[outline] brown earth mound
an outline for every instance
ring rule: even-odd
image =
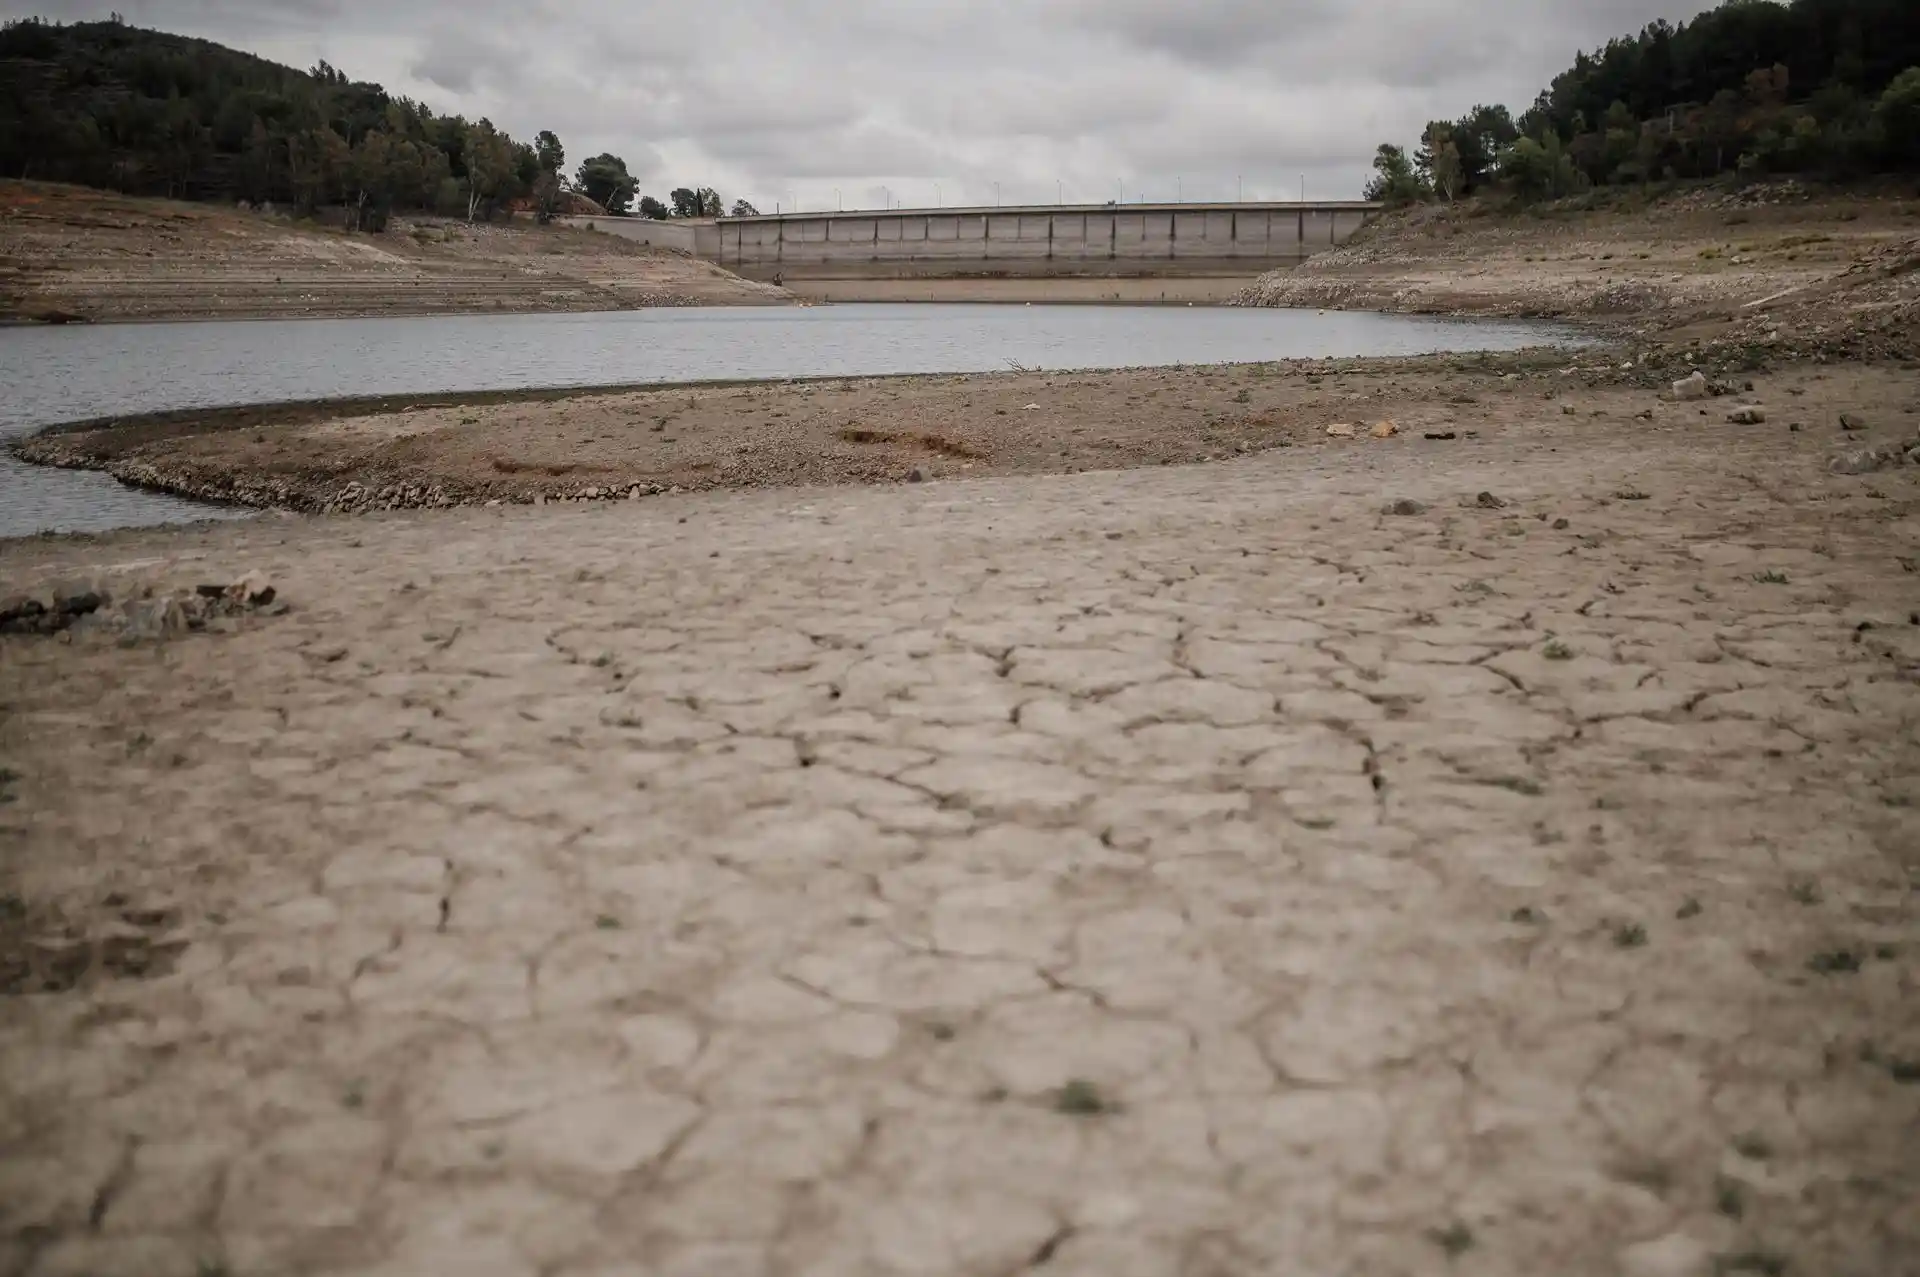
[[[298,223],[270,213],[125,197],[78,187],[0,181],[0,320],[69,318],[94,320],[392,315],[502,311],[602,311],[664,306],[783,303],[792,299],[783,290],[740,278],[705,261],[593,232],[531,223],[470,224],[448,219],[395,219],[382,234],[351,233]]]
[[[1236,300],[1243,305],[1332,307],[1582,319],[1642,337],[1745,343],[1793,354],[1909,358],[1915,350],[1920,289],[1912,270],[1920,255],[1920,199],[1858,192],[1811,191],[1794,182],[1736,190],[1698,189],[1651,201],[1609,192],[1515,213],[1468,201],[1451,207],[1422,206],[1385,215],[1348,244],[1291,270],[1270,273]]]

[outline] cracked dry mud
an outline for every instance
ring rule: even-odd
[[[1704,424],[1464,451],[1399,440],[1174,469],[855,488],[702,494],[602,507],[286,521],[9,547],[7,577],[274,574],[293,613],[148,647],[0,639],[0,756],[13,768],[0,824],[11,928],[153,929],[164,962],[83,972],[73,989],[0,997],[0,1271],[51,1274],[626,1274],[1515,1274],[1909,1274],[1920,1254],[1916,874],[1920,869],[1920,526],[1914,470],[1833,479],[1782,433]]]

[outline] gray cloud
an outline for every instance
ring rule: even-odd
[[[780,204],[992,202],[997,182],[1004,202],[1154,198],[1294,197],[1304,176],[1310,196],[1356,196],[1379,140],[1412,141],[1428,118],[1457,116],[1479,101],[1523,107],[1577,52],[1663,16],[1677,20],[1707,7],[1695,0],[1548,0],[1068,0],[717,0],[659,5],[583,0],[0,0],[0,17],[99,18],[118,8],[130,22],[223,41],[302,67],[321,59],[445,111],[487,116],[519,137],[552,127],[575,158],[612,150],[650,187],[707,184],[765,207]]]
[[[407,66],[409,76],[446,91],[468,96],[484,88],[505,95],[517,91],[523,67],[520,55],[510,43],[483,29],[451,24],[439,26],[430,33],[417,56]]]

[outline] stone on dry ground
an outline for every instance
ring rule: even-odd
[[[1530,452],[1394,441],[1175,469],[857,489],[704,494],[631,505],[235,525],[6,547],[0,573],[21,590],[49,577],[225,579],[264,569],[293,611],[155,645],[0,639],[0,860],[16,991],[0,1001],[0,1272],[51,1274],[1101,1274],[1899,1274],[1920,1255],[1920,1043],[1914,891],[1920,867],[1920,470],[1834,479],[1787,434],[1706,423],[1622,439],[1600,429]]]

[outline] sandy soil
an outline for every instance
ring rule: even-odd
[[[199,204],[126,198],[84,188],[0,181],[0,319],[60,314],[95,320],[400,315],[454,312],[619,310],[662,305],[773,304],[792,300],[783,290],[745,280],[699,259],[585,231],[527,224],[470,226],[456,221],[399,219],[378,236],[313,229],[277,218]]]
[[[1919,1255],[1920,1123],[1920,468],[1829,477],[1830,411],[1915,390],[1913,373],[1816,369],[1760,383],[1763,401],[1806,405],[1806,430],[1662,410],[1641,422],[1611,388],[1546,401],[1524,381],[1447,415],[1477,438],[1356,440],[1191,466],[873,486],[682,494],[640,503],[279,520],[5,545],[0,577],[17,589],[80,575],[118,593],[268,572],[291,610],[125,649],[108,638],[0,638],[0,929],[0,1271],[48,1274],[1084,1274],[1898,1275]]]

